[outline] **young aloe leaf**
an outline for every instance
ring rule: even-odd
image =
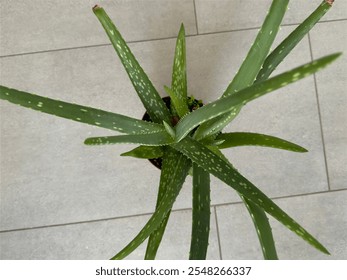
[[[314,12],[313,12],[288,36],[276,47],[266,59],[263,64],[263,65],[258,74],[255,82],[260,82],[266,80],[276,68],[283,60],[305,36],[321,18],[332,6],[332,1],[328,1],[324,0],[317,8]]]
[[[171,180],[171,173],[177,163],[175,157],[168,157],[164,156],[164,159],[162,165],[160,180],[159,188],[158,193],[156,205],[156,209],[159,207],[160,203],[164,196],[166,192],[169,185],[169,180]],[[158,249],[165,231],[166,227],[171,211],[171,209],[167,214],[158,228],[149,236],[145,257],[146,260],[154,260]],[[172,151],[167,151],[166,149],[166,153],[172,153]],[[173,148],[168,148],[171,149]]]
[[[163,124],[166,131],[172,138],[173,139],[175,139],[175,132],[174,128],[171,127],[170,124],[166,123],[168,122],[163,121]]]
[[[312,74],[325,67],[339,57],[341,53],[329,55],[296,68],[290,71],[283,73],[265,81],[258,83],[239,91],[234,94],[211,103],[196,110],[182,118],[176,127],[176,141],[180,141],[191,131],[196,127],[201,124],[236,108],[241,104],[245,104],[250,101],[282,87],[304,78]]]
[[[187,108],[187,104],[186,100],[184,105],[181,100],[179,98],[171,89],[166,86],[164,86],[164,88],[168,95],[170,96],[171,100],[172,103],[179,117],[182,117],[188,113],[189,113],[188,106]]]
[[[219,132],[238,115],[242,107],[242,105],[238,105],[233,108],[227,113],[212,119],[203,123],[199,126],[194,134],[194,139],[199,140],[204,139],[213,135]]]
[[[260,190],[244,177],[230,164],[206,147],[188,136],[178,143],[172,144],[172,147],[181,152],[202,168],[230,186],[239,193],[264,210],[288,228],[306,241],[314,247],[324,253],[329,254],[328,250],[318,241],[287,214]]]
[[[210,226],[210,176],[208,172],[198,166],[197,164],[193,164],[193,198],[192,221],[192,231],[189,260],[205,260],[207,252],[209,236]]]
[[[163,131],[163,126],[158,124],[142,121],[129,117],[93,108],[56,100],[25,92],[3,86],[0,86],[0,99],[6,100],[12,103],[28,108],[45,113],[83,123],[129,134],[153,133]]]
[[[106,32],[120,59],[125,68],[132,83],[148,114],[153,122],[160,123],[164,120],[169,123],[170,121],[170,114],[168,109],[146,74],[139,64],[119,32],[103,8],[96,6],[93,9],[94,14],[96,15]]]
[[[185,34],[185,30],[182,22],[180,29],[177,39],[176,44],[174,61],[173,65],[172,80],[171,88],[173,94],[170,94],[171,99],[174,101],[174,105],[179,117],[182,117],[189,112],[187,102],[187,88],[186,65],[186,55]],[[176,97],[173,100],[173,95]]]
[[[147,159],[151,159],[158,158],[162,157],[164,153],[163,148],[164,147],[158,146],[140,146],[133,149],[132,150],[121,154],[121,156],[128,156],[138,158]]]
[[[272,44],[276,36],[283,18],[286,11],[289,0],[274,0],[265,19],[261,28],[258,33],[256,38],[240,68],[223,94],[222,97],[227,97],[243,89],[252,85],[270,50]],[[242,104],[240,104],[227,114],[224,115],[211,120],[201,125],[196,132],[196,139],[201,139],[207,136],[222,130],[223,128],[235,118],[242,108]]]
[[[268,147],[287,150],[295,152],[299,152],[303,153],[308,151],[306,149],[298,145],[282,139],[273,136],[255,133],[241,132],[234,132],[230,133],[224,133],[217,136],[216,140],[223,140],[223,142],[217,146],[222,149],[233,147],[242,146],[259,146]]]
[[[167,185],[163,188],[167,189],[154,213],[146,224],[134,239],[123,249],[117,254],[110,259],[114,260],[119,259],[123,259],[132,252],[140,245],[144,242],[145,239],[159,227],[171,209],[181,189],[191,165],[191,161],[186,157],[180,153],[168,147],[168,151],[166,155],[163,159],[163,161],[175,162],[169,165],[173,166],[170,173],[166,175],[165,181]]]
[[[122,143],[135,144],[139,144],[149,146],[161,146],[170,144],[174,142],[173,138],[164,130],[163,131],[154,133],[146,134],[127,135],[111,136],[96,137],[88,138],[84,141],[84,144],[89,145],[99,145],[118,144]]]

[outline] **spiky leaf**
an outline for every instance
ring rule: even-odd
[[[307,152],[306,149],[298,145],[274,136],[267,135],[255,133],[245,132],[234,132],[230,133],[224,133],[217,136],[216,141],[221,140],[222,142],[218,146],[218,148],[223,149],[232,147],[243,146],[259,146],[268,147],[287,150],[295,152]]]
[[[185,34],[185,30],[182,22],[180,29],[177,39],[176,44],[174,60],[173,67],[172,76],[172,80],[171,89],[173,94],[170,94],[174,105],[179,117],[182,117],[189,112],[187,104],[187,88],[186,65],[186,57]],[[173,98],[172,96],[173,95],[177,98]]]
[[[251,217],[256,230],[257,234],[261,247],[263,253],[264,259],[269,260],[277,260],[278,258],[277,254],[274,240],[271,227],[267,216],[263,209],[258,206],[248,199],[241,195],[240,195]]]
[[[199,125],[207,121],[223,114],[235,108],[241,104],[244,104],[252,100],[306,77],[314,73],[323,68],[339,57],[342,54],[339,53],[330,55],[324,57],[296,68],[290,71],[283,73],[265,81],[257,83],[234,94],[211,103],[200,108],[194,111],[182,119],[176,126],[176,141],[180,141],[192,130]]]
[[[160,123],[164,120],[169,123],[170,121],[170,114],[168,109],[150,80],[138,62],[123,38],[103,8],[95,6],[93,10],[106,32],[111,42],[127,72],[130,79],[148,114],[153,122]]]
[[[189,137],[185,137],[181,142],[173,144],[172,147],[173,147],[184,154],[206,171],[210,173],[233,188],[239,193],[261,208],[303,239],[316,248],[324,253],[329,254],[326,248],[279,207],[260,190],[244,177],[230,164],[206,147],[205,146]]]
[[[164,88],[167,93],[170,97],[171,99],[171,103],[174,107],[174,109],[177,113],[179,117],[182,117],[188,113],[189,113],[189,111],[187,105],[187,101],[186,99],[184,104],[179,98],[171,89],[166,86],[164,86]]]
[[[313,12],[291,33],[270,53],[264,62],[258,74],[255,82],[260,82],[266,80],[276,68],[283,60],[294,48],[304,37],[321,18],[331,7],[331,1],[324,0],[317,8],[314,12]]]
[[[111,136],[95,137],[87,138],[84,142],[84,144],[89,145],[101,145],[118,144],[123,143],[134,144],[138,144],[150,146],[160,146],[167,145],[173,143],[173,138],[164,130],[156,133],[146,134],[127,135]]]
[[[177,164],[175,157],[165,157],[164,155],[165,160],[163,160],[161,171],[160,182],[158,192],[156,205],[156,209],[158,208],[166,192],[169,185],[168,182],[170,179],[172,170],[175,168],[175,164]],[[166,228],[166,226],[170,216],[171,210],[170,210],[165,217],[158,228],[149,236],[145,257],[146,260],[154,260]],[[172,151],[165,149],[167,153],[172,153]]]
[[[123,259],[133,251],[152,233],[159,227],[169,211],[171,210],[172,206],[182,187],[184,181],[191,166],[191,162],[188,158],[176,151],[172,149],[168,148],[168,152],[163,160],[175,162],[171,171],[170,176],[165,177],[165,188],[166,190],[157,208],[154,213],[146,224],[139,233],[128,245],[111,259]]]
[[[268,219],[264,210],[250,200],[243,196],[242,194],[238,193],[245,205],[250,215],[254,225],[256,229],[257,235],[260,243],[261,249],[263,253],[264,259],[270,259],[272,260],[277,259],[277,254],[275,245],[270,224]],[[229,161],[224,155],[217,147],[213,146],[207,147],[214,153],[222,159],[229,165],[232,165]]]
[[[9,88],[4,86],[0,86],[0,99],[6,100],[12,103],[28,108],[45,113],[83,123],[116,131],[123,133],[132,134],[155,133],[163,130],[163,126],[161,125],[143,121],[122,115],[101,110],[57,100]]]
[[[207,252],[209,236],[210,226],[210,176],[208,172],[201,168],[197,164],[193,164],[193,197],[192,220],[192,231],[191,240],[189,260],[205,260]]]
[[[252,45],[246,57],[238,71],[229,85],[221,97],[229,96],[251,85],[252,85],[268,54],[279,29],[281,22],[286,11],[289,0],[274,0],[253,44]],[[241,109],[243,104],[240,104],[234,108],[229,113],[216,118],[201,125],[196,132],[196,139],[201,139],[207,136],[215,133],[221,130],[237,116]]]

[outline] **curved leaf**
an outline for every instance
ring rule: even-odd
[[[161,125],[139,120],[129,117],[93,108],[70,103],[65,102],[13,89],[4,86],[0,86],[0,99],[6,100],[12,103],[28,108],[45,113],[83,123],[116,131],[123,133],[131,134],[152,133],[162,131],[164,127]]]
[[[282,139],[273,136],[255,133],[245,132],[233,132],[231,133],[224,133],[219,135],[216,139],[217,141],[219,140],[223,141],[218,146],[218,148],[223,149],[232,147],[243,146],[259,146],[268,147],[287,150],[295,152],[299,152],[303,153],[308,151],[306,149],[298,145]]]

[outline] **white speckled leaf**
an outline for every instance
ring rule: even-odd
[[[281,22],[286,11],[289,0],[283,0],[279,1],[275,0],[272,4],[262,26],[245,59],[234,77],[221,97],[225,97],[234,94],[240,90],[252,85],[268,54],[279,29]],[[211,120],[203,124],[198,128],[197,135],[197,140],[220,131],[234,119],[240,111],[243,105],[244,104],[240,104],[232,111],[224,115]]]
[[[339,57],[342,54],[338,53],[330,55],[324,57],[296,68],[290,71],[283,73],[265,81],[258,83],[239,91],[232,95],[228,96],[206,105],[196,110],[182,118],[176,127],[176,142],[181,140],[192,130],[199,125],[207,121],[232,110],[241,104],[244,104],[250,101],[282,87],[304,78],[314,73],[323,68]]]
[[[306,241],[314,247],[324,253],[329,254],[326,248],[279,207],[260,190],[244,177],[230,164],[203,145],[189,137],[185,137],[181,142],[173,144],[172,147],[183,153],[202,168],[230,186],[240,194],[245,197],[272,216],[288,228]]]
[[[171,89],[173,94],[170,94],[170,96],[175,95],[176,98],[172,99],[174,103],[175,108],[179,116],[182,117],[189,112],[187,102],[187,88],[186,65],[186,54],[185,37],[185,33],[184,26],[182,23],[177,39],[176,44],[174,61],[173,65],[172,80]]]
[[[276,68],[283,60],[308,33],[322,17],[331,7],[331,4],[324,0],[317,8],[314,12],[313,12],[291,33],[268,55],[261,68],[256,78],[256,82],[260,82],[266,80]]]
[[[252,202],[248,199],[241,195],[240,196],[244,203],[251,217],[256,230],[257,234],[263,254],[265,260],[277,260],[278,258],[274,241],[271,227],[267,216],[263,209],[262,209],[257,205]]]
[[[95,137],[87,138],[84,142],[84,144],[89,145],[101,145],[118,144],[123,143],[134,144],[138,144],[150,146],[161,146],[170,144],[174,142],[173,138],[164,130],[160,132],[146,134],[126,135],[109,136]]]
[[[239,193],[238,193],[245,205],[250,215],[256,230],[258,238],[260,243],[261,249],[263,253],[264,259],[269,260],[273,260],[278,259],[275,244],[273,237],[272,230],[267,216],[264,210],[254,203]],[[220,150],[216,147],[208,147],[209,149],[222,159],[228,164],[231,165],[229,161]]]
[[[103,8],[97,6],[92,9],[105,30],[125,69],[136,91],[144,106],[152,121],[161,124],[164,119],[168,123],[170,123],[170,114],[168,109],[150,80],[134,56],[123,38],[111,20],[106,13]]]
[[[205,260],[207,252],[209,242],[210,222],[210,174],[196,164],[193,164],[193,196],[192,219],[192,229],[190,249],[189,260]]]
[[[216,141],[220,140],[224,142],[218,145],[218,148],[223,149],[232,147],[245,146],[259,146],[268,147],[287,150],[295,152],[307,152],[306,149],[298,145],[280,138],[268,135],[248,132],[234,132],[230,133],[224,133],[217,136]]]
[[[0,86],[0,99],[6,100],[12,103],[41,112],[83,123],[129,134],[153,133],[165,129],[162,125],[143,121],[118,114],[105,111],[93,108],[70,103],[65,102],[48,98],[33,94],[2,86]]]
[[[191,161],[186,157],[180,153],[168,147],[168,153],[164,156],[163,161],[169,161],[170,168],[170,172],[163,175],[161,179],[163,185],[165,184],[164,190],[166,189],[165,193],[162,197],[160,202],[154,213],[146,224],[139,233],[128,245],[112,258],[115,260],[124,258],[136,249],[140,245],[144,242],[146,238],[158,228],[167,215],[167,214],[171,209],[181,189],[189,170],[191,166]]]
[[[237,73],[223,94],[223,98],[224,97],[231,95],[240,90],[252,85],[260,69],[270,50],[272,44],[276,36],[280,26],[282,20],[285,13],[286,13],[289,0],[282,0],[280,1],[276,0],[273,1],[268,13],[261,28],[258,33],[256,38],[245,59]]]

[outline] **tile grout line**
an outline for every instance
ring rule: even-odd
[[[4,55],[0,55],[0,59],[3,58],[7,58],[21,56],[38,54],[45,53],[74,50],[79,49],[94,48],[106,46],[111,46],[111,43],[102,43],[104,44],[99,44],[83,46],[70,47],[64,48],[52,49],[37,51],[20,53]],[[252,30],[257,30],[261,27],[258,26],[246,28],[236,29],[217,31],[211,32],[201,33],[197,30],[197,34],[186,35],[187,38],[191,37],[202,36],[217,34],[229,33],[245,31]],[[160,41],[168,40],[178,38],[175,36],[169,36],[165,37],[143,40],[126,41],[127,44],[142,43]],[[329,20],[317,22],[320,23],[335,22],[342,21],[346,21],[347,19],[338,19],[334,20]],[[287,24],[282,24],[281,27],[290,26],[294,26],[299,24],[297,23],[289,23]],[[197,19],[196,24],[197,26]]]
[[[124,216],[107,218],[81,221],[58,224],[54,224],[41,226],[37,226],[25,228],[21,228],[5,230],[0,230],[0,234],[3,233],[32,230],[39,229],[67,226],[80,224],[84,224],[100,222],[107,221],[122,219],[140,217],[151,215],[154,213],[152,211],[147,213],[137,214]],[[272,197],[273,200],[282,199],[300,197],[327,193],[331,194],[336,192],[347,191],[347,189],[336,189],[338,190],[319,191],[321,192],[308,193],[293,195],[284,196],[276,197]],[[244,203],[241,201],[236,201],[234,202],[230,202],[215,204],[210,207],[226,206],[242,204]],[[191,208],[182,208],[178,209],[174,209],[170,212],[176,213],[174,212],[190,211],[193,209]]]
[[[215,218],[216,227],[217,235],[217,239],[219,251],[219,254],[220,260],[223,260],[222,253],[221,243],[220,234],[218,219],[217,212],[217,206],[213,206]]]
[[[327,157],[325,142],[323,127],[321,110],[320,107],[320,102],[318,92],[317,80],[316,73],[313,74],[314,83],[315,93],[317,104],[317,108],[319,121],[321,134],[321,139],[323,147],[323,152],[325,167],[327,179],[328,189],[328,191],[331,191],[330,181],[328,164]],[[310,50],[311,60],[312,62],[314,58],[313,55],[313,48],[312,48],[310,32],[306,35],[308,35],[309,48]]]
[[[193,0],[194,11],[195,19],[197,34],[198,36],[199,34],[198,22],[197,15],[196,4],[195,0]]]

